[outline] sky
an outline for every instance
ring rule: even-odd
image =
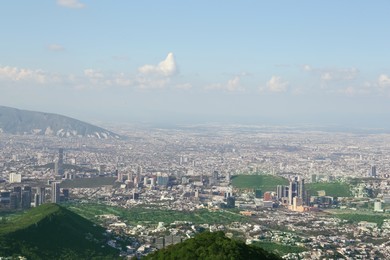
[[[61,114],[90,122],[138,122],[177,124],[210,122],[264,124],[336,124],[367,127],[387,127],[390,122],[390,1],[337,0],[309,1],[189,0],[140,1],[118,0],[113,1],[93,0],[15,0],[2,2],[0,9],[0,105]]]

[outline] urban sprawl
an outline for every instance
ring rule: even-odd
[[[124,138],[99,139],[95,138],[61,138],[46,136],[0,134],[0,179],[1,183],[0,206],[1,211],[19,211],[52,202],[61,204],[79,213],[88,208],[96,210],[92,218],[105,227],[108,234],[114,234],[107,242],[107,246],[120,248],[123,256],[140,257],[156,250],[184,240],[203,230],[215,231],[222,230],[227,236],[242,239],[249,244],[271,245],[294,249],[282,254],[284,259],[315,259],[334,258],[357,259],[390,259],[390,134],[376,133],[350,133],[279,127],[219,126],[215,125],[168,128],[149,128],[138,126],[124,126],[115,128]],[[133,221],[125,217],[126,212],[136,212],[144,215],[143,220]],[[162,218],[157,217],[164,212],[180,214],[180,219]],[[221,216],[221,221],[213,219],[212,223],[201,221],[202,215]],[[189,215],[199,218],[195,222]]]

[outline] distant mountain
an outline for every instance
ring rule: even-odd
[[[119,252],[105,243],[106,237],[102,234],[105,230],[101,227],[95,225],[88,220],[56,204],[45,204],[35,208],[31,209],[19,217],[8,221],[0,221],[0,257],[11,256],[23,256],[29,259],[118,259]]]
[[[112,132],[96,126],[65,116],[55,114],[31,111],[17,109],[8,107],[0,106],[0,133],[21,134],[48,135],[48,136],[69,137],[75,136],[84,137],[93,137],[101,139],[114,138],[120,138],[120,136]]]
[[[249,246],[242,242],[227,238],[223,232],[206,232],[196,235],[195,237],[178,244],[169,246],[167,248],[159,250],[142,259],[188,259],[186,260],[194,259],[225,260],[223,259],[247,260],[251,259],[272,260],[281,259],[281,258],[260,248]]]

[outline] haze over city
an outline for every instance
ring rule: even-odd
[[[0,19],[2,38],[0,45],[0,104],[24,109],[58,113],[93,122],[206,123],[210,122],[300,124],[345,124],[362,127],[387,127],[389,121],[390,97],[389,36],[387,32],[390,21],[388,13],[390,5],[389,1],[377,1],[373,4],[365,1],[296,1],[292,2],[282,1],[117,1],[47,0],[43,1],[8,1],[1,4]]]

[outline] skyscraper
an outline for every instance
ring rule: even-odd
[[[58,166],[58,173],[59,175],[63,175],[64,174],[64,170],[63,166],[64,160],[63,148],[59,148]]]
[[[52,203],[59,203],[60,201],[60,183],[56,182],[53,182],[52,185],[52,195],[51,197]]]
[[[290,180],[288,192],[288,201],[289,205],[292,205],[293,203],[293,199],[296,197],[300,198],[303,202],[304,200],[305,195],[304,186],[304,179],[303,179],[298,176],[299,177],[294,177],[294,178]]]
[[[370,173],[370,177],[376,178],[376,167],[377,166],[373,165],[371,167]]]
[[[44,204],[46,202],[45,199],[46,195],[46,191],[45,187],[38,187],[37,189],[37,193],[39,196],[39,205]]]

